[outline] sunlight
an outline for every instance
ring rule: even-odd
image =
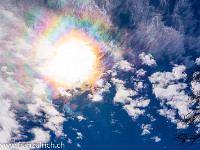
[[[51,44],[44,40],[41,40],[39,46],[37,50],[37,58],[40,59],[39,70],[50,82],[56,82],[56,84],[65,85],[69,87],[80,84],[87,80],[92,72],[94,68],[94,65],[96,61],[96,56],[93,52],[92,50],[93,48],[86,42],[76,37],[70,37],[70,39],[66,40],[66,39],[60,44],[53,46],[55,47],[53,47],[49,45]]]

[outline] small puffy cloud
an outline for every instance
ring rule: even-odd
[[[133,70],[134,69],[132,64],[126,61],[126,60],[122,60],[117,64],[119,65],[119,69],[120,69],[127,72]]]
[[[196,59],[195,63],[198,65],[200,65],[200,57]]]
[[[72,144],[72,141],[69,137],[67,141],[68,144]]]
[[[64,136],[64,134],[62,130],[63,130],[63,125],[62,127],[64,120],[65,122],[65,118],[64,117],[59,115],[54,115],[56,116],[49,116],[48,121],[45,125],[44,123],[44,127],[48,128],[55,132],[55,135],[58,136]]]
[[[115,97],[114,98],[114,102],[126,103],[124,102],[128,101],[131,101],[131,98],[129,97],[136,95],[136,92],[130,89],[126,89],[123,85],[118,85],[116,88],[117,91]]]
[[[150,118],[151,122],[157,121],[156,120],[152,115],[148,114],[146,115]]]
[[[83,137],[82,133],[81,132],[77,132],[77,139],[82,139]]]
[[[177,129],[186,129],[189,125],[186,124],[186,123],[179,121],[177,123]]]
[[[165,86],[169,84],[171,84],[180,79],[186,79],[187,74],[185,73],[184,72],[186,68],[184,67],[186,66],[181,65],[179,66],[175,66],[172,70],[172,72],[157,72],[153,74],[149,77],[150,82],[154,84],[160,84],[160,86]]]
[[[58,88],[59,93],[60,91],[61,96],[65,96],[70,97],[72,96],[72,94],[66,91],[64,88],[60,87],[61,88]]]
[[[88,94],[88,98],[92,100],[94,102],[98,102],[103,100],[103,96],[101,94],[97,93],[93,94]]]
[[[151,100],[146,100],[141,98],[137,100],[134,99],[130,101],[130,104],[124,105],[123,108],[127,111],[128,115],[132,117],[133,119],[137,119],[138,116],[143,114],[146,112],[144,111],[146,110],[142,109],[139,108],[143,108],[149,105],[150,101]]]
[[[151,54],[145,54],[144,52],[140,54],[139,57],[142,61],[142,65],[143,64],[150,66],[157,65],[156,62]]]
[[[162,116],[164,116],[170,120],[172,120],[170,121],[176,123],[175,114],[176,116],[176,111],[173,109],[168,109],[165,107],[162,109],[158,110],[159,114]]]
[[[147,87],[145,86],[147,85],[143,84],[144,83],[140,81],[138,82],[134,82],[134,89],[137,91],[141,90],[145,88]]]
[[[40,128],[36,127],[37,128],[33,128],[31,131],[34,135],[34,137],[35,135],[34,140],[31,141],[31,143],[47,142],[50,140],[50,135],[49,131],[45,131]]]
[[[132,119],[137,119],[139,115],[141,115],[145,113],[145,110],[140,108],[143,108],[149,105],[150,101],[151,100],[142,97],[135,99],[132,98],[132,97],[137,95],[138,93],[136,91],[129,88],[126,88],[125,85],[126,82],[117,78],[112,78],[111,80],[116,87],[116,93],[114,97],[114,101],[115,103],[119,103],[123,104],[123,109],[125,109],[127,111],[128,115],[132,117]],[[140,84],[139,86],[141,86]]]
[[[76,145],[79,149],[81,146],[78,142]]]
[[[77,115],[77,120],[78,118],[79,122],[83,120],[85,120],[87,119],[82,116],[80,114],[78,117]]]
[[[185,84],[177,83],[179,84],[169,85],[169,86],[165,88],[161,87],[154,87],[154,90],[153,90],[157,98],[164,100],[166,99],[167,100],[166,104],[171,106],[172,107],[176,109],[178,109],[180,114],[184,114],[188,112],[187,111],[189,104],[189,100],[188,100],[189,98],[185,93],[183,90],[187,87],[186,84]]]
[[[137,77],[140,77],[145,75],[146,71],[142,69],[136,71]]]
[[[144,114],[145,110],[142,110],[138,108],[136,108],[131,105],[124,105],[123,108],[127,111],[128,115],[132,117],[134,119],[135,119],[140,115]]]
[[[152,130],[152,128],[151,124],[145,124],[147,125],[143,124],[141,125],[141,129],[143,129],[143,131],[141,135],[143,135],[150,134],[150,130]]]
[[[114,84],[116,85],[116,94],[114,98],[114,102],[117,102],[124,103],[128,101],[131,101],[131,96],[133,96],[137,94],[137,92],[131,89],[128,89],[124,87],[125,82],[116,78],[113,78],[111,79]]]
[[[95,93],[89,94],[88,95],[88,99],[92,100],[94,102],[98,102],[103,100],[103,95],[104,93],[109,92],[109,88],[111,87],[110,83],[106,82],[103,83],[103,80],[99,79],[98,82],[99,80],[98,85],[99,87],[95,89],[97,91]]]
[[[161,140],[162,139],[157,136],[153,136],[155,137],[150,138],[156,141],[154,142],[160,142]]]
[[[200,93],[200,82],[193,82],[195,81],[191,82],[191,89],[193,90],[194,94],[198,94],[199,91]]]

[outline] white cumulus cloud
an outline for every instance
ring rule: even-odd
[[[157,111],[162,115],[165,116],[173,122],[175,123],[176,121],[175,116],[177,111],[180,116],[181,116],[188,113],[190,104],[189,97],[185,92],[184,90],[186,89],[187,85],[188,84],[180,82],[181,79],[184,80],[186,79],[186,73],[184,73],[185,69],[186,69],[185,66],[181,65],[176,65],[172,70],[172,72],[157,72],[153,74],[149,77],[149,79],[152,84],[153,88],[153,92],[158,99],[160,99],[160,103],[162,107],[163,105],[163,109]],[[171,109],[169,109],[165,106],[171,106]]]
[[[143,51],[139,56],[139,57],[142,61],[142,63],[149,66],[156,65],[156,62],[151,54],[145,54]]]

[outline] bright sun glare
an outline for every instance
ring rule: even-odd
[[[85,82],[89,77],[94,69],[94,65],[96,61],[96,56],[93,52],[92,50],[93,48],[86,42],[80,39],[73,37],[69,38],[71,39],[66,40],[60,44],[53,46],[44,38],[45,39],[40,40],[36,56],[40,61],[38,65],[39,66],[39,70],[42,74],[43,75],[53,82],[65,84],[69,87]]]

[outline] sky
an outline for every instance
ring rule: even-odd
[[[200,4],[198,0],[78,0],[1,0],[0,5],[0,136],[0,149],[8,150],[13,149],[31,149],[26,145],[35,143],[52,144],[64,143],[64,147],[59,149],[74,150],[122,150],[144,150],[149,149],[162,150],[198,150],[200,146],[198,138],[191,146],[187,143],[182,143],[175,138],[179,132],[190,133],[200,131],[200,123],[191,129],[179,119],[190,112],[194,103],[190,102],[192,90],[197,93],[200,88],[200,81],[194,81],[192,73],[199,73],[196,68],[200,65]],[[27,147],[14,147],[20,143]],[[32,149],[45,149],[44,147],[36,148]],[[52,147],[50,149],[57,149]]]

